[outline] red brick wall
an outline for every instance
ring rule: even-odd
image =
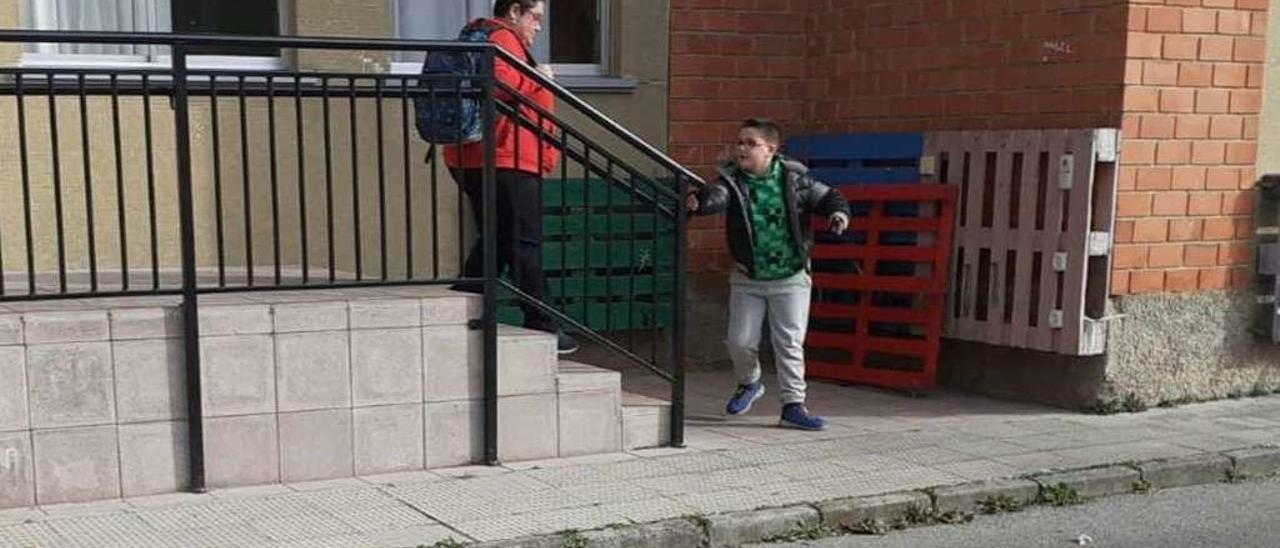
[[[672,156],[708,179],[726,156],[742,119],[754,116],[771,117],[788,129],[802,126],[805,101],[806,24],[815,2],[811,0],[672,0],[670,83],[670,151]],[[728,266],[722,216],[694,219],[689,230],[689,265],[694,271],[723,270]]]
[[[1122,164],[1120,172],[1113,282],[1114,294],[1192,291],[1246,286],[1249,282],[1251,219],[1261,93],[1267,0],[1134,0],[1128,19],[1128,61],[1125,73]]]
[[[1119,124],[1124,64],[1125,0],[877,0],[871,1],[825,0],[813,20],[817,37],[811,45],[810,95],[807,114],[808,130],[822,132],[1105,127]]]
[[[814,0],[672,0],[670,145],[676,157],[703,173],[709,173],[724,156],[741,120],[753,116],[772,117],[788,128],[802,125],[805,101],[806,43],[806,25]]]

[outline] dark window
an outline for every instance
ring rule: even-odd
[[[551,62],[559,64],[601,64],[602,53],[600,0],[555,0],[548,3],[551,19]]]
[[[270,36],[279,36],[280,20],[278,0],[172,0],[172,30],[177,33],[198,33]],[[268,47],[206,48],[192,48],[192,53],[215,55],[238,55],[279,56],[279,48]]]

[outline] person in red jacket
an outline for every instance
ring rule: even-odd
[[[497,230],[499,271],[507,267],[514,282],[524,292],[536,299],[542,300],[548,287],[541,263],[542,223],[541,178],[553,169],[561,157],[552,140],[509,116],[498,116],[494,133],[496,154]],[[493,26],[489,41],[537,69],[549,78],[555,77],[547,65],[539,65],[528,50],[541,30],[546,8],[545,0],[496,0],[493,18],[480,23]],[[444,160],[468,199],[478,225],[483,217],[483,176],[485,145],[480,143],[444,146]],[[499,58],[494,66],[497,80],[543,110],[554,113],[554,99],[551,91],[513,65]],[[559,353],[569,353],[577,349],[577,342],[557,329],[550,317],[532,305],[521,303],[525,327],[558,334]],[[466,278],[478,278],[484,276],[482,239],[478,237],[467,256],[463,274]],[[496,100],[516,106],[525,120],[539,121],[538,110],[520,102],[508,90],[499,88],[495,92]],[[543,127],[549,136],[556,129],[549,121],[543,120]]]

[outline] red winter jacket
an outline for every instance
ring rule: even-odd
[[[516,169],[541,176],[550,173],[560,159],[560,153],[551,140],[540,140],[538,134],[526,126],[520,125],[517,133],[517,122],[509,117],[500,115],[495,128],[496,144],[496,167],[502,169]],[[554,100],[552,92],[499,57],[495,67],[496,79],[549,112],[554,112]],[[484,142],[443,146],[446,165],[451,168],[476,169],[484,167]],[[490,19],[485,22],[500,27],[490,35],[490,42],[515,56],[523,58],[532,65],[533,59],[513,28],[498,19]],[[532,108],[522,105],[518,108],[526,120],[538,121],[538,113]],[[497,101],[513,101],[511,95],[499,88],[495,93]],[[544,121],[543,127],[554,136],[554,125],[549,121]]]

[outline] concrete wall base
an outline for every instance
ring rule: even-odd
[[[1142,410],[1146,407],[1271,393],[1280,390],[1280,347],[1253,336],[1248,330],[1252,298],[1244,291],[1215,291],[1192,294],[1129,296],[1116,299],[1116,310],[1123,316],[1111,324],[1107,356],[1087,358],[1062,356],[954,341],[946,342],[940,366],[940,382],[945,385],[1003,398],[1033,401],[1057,406],[1105,412]]]

